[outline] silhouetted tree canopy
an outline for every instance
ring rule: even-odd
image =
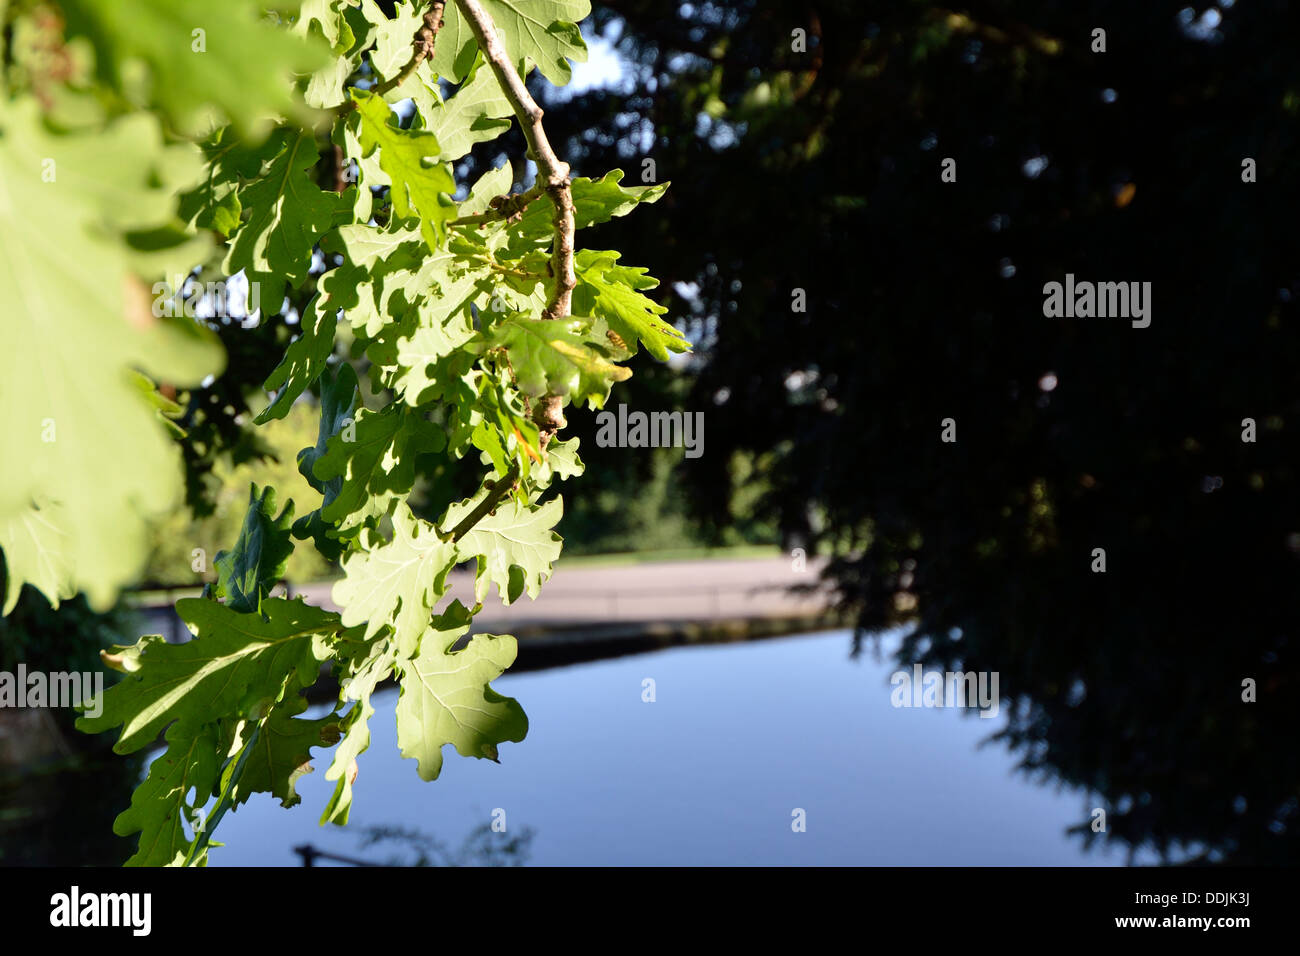
[[[927,3],[864,4],[850,0],[671,4],[618,0],[598,9],[598,24],[636,66],[623,89],[584,93],[553,113],[578,172],[620,164],[636,178],[646,156],[674,186],[652,214],[608,224],[610,246],[665,280],[675,315],[687,315],[703,349],[685,408],[707,411],[706,455],[680,466],[695,505],[715,529],[727,525],[732,452],[752,453],[767,492],[758,515],[837,551],[831,575],[863,631],[907,620],[915,625],[902,656],[929,666],[999,671],[1004,702],[1015,702],[1004,737],[1030,768],[1089,790],[1109,813],[1107,836],[1178,858],[1270,862],[1296,859],[1299,788],[1296,622],[1300,594],[1299,379],[1300,197],[1300,64],[1291,48],[1300,12],[1277,0],[1194,11],[1177,3],[988,2],[946,8]],[[1150,328],[1119,318],[1045,318],[1043,287],[1071,273],[1080,281],[1152,282]],[[630,384],[651,405],[661,374],[646,367]],[[940,181],[942,159],[956,159],[957,182]],[[955,419],[957,442],[940,441],[943,419]],[[791,50],[793,29],[807,30],[807,52]],[[1105,548],[1106,573],[1093,573],[1093,548]],[[1242,702],[1245,679],[1257,681],[1258,702]],[[1106,52],[1092,52],[1094,28],[1106,30]],[[1255,160],[1257,183],[1242,182],[1244,159]],[[806,292],[807,312],[792,311],[795,289]],[[1245,418],[1257,423],[1257,441],[1243,442]]]

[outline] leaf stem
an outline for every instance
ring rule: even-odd
[[[475,255],[468,258],[483,265],[491,270],[500,274],[507,275],[523,279],[538,280],[547,278],[544,274],[531,272],[520,269],[515,269],[500,263],[489,256],[481,256]]]

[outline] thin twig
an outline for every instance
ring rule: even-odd
[[[413,40],[413,55],[394,77],[380,83],[369,91],[375,95],[382,96],[399,87],[410,77],[424,60],[430,58],[434,53],[437,34],[443,24],[442,16],[445,6],[445,0],[433,0],[423,17],[423,21]],[[356,101],[350,98],[339,108],[339,115],[345,115],[356,108]]]
[[[510,60],[491,17],[478,0],[454,0],[466,19],[513,109],[538,168],[538,180],[556,208],[553,217],[554,240],[551,264],[555,285],[554,292],[543,314],[544,319],[557,319],[571,314],[571,297],[576,284],[574,268],[574,244],[575,220],[568,165],[560,160],[549,143],[542,122],[544,113],[528,92],[523,80]]]
[[[499,220],[509,220],[518,215],[531,203],[545,193],[545,184],[539,182],[526,192],[494,198],[490,204],[492,208],[481,214],[462,217],[448,221],[447,226],[476,226]]]
[[[519,476],[520,468],[518,462],[514,462],[507,473],[488,487],[488,493],[480,503],[451,531],[448,539],[453,542],[458,540],[471,530],[480,520],[495,509],[511,491]]]

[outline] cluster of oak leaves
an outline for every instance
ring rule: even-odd
[[[222,369],[222,351],[200,322],[154,315],[148,292],[154,280],[203,268],[260,283],[263,307],[315,280],[298,336],[265,386],[276,395],[256,423],[270,428],[309,387],[319,384],[320,438],[299,455],[300,472],[323,498],[309,515],[275,514],[275,491],[254,489],[240,539],[216,560],[218,579],[205,596],[176,603],[195,639],[175,646],[152,636],[104,656],[125,677],[106,692],[102,716],[78,721],[90,733],[120,727],[119,753],[151,746],[165,729],[166,748],[114,825],[119,834],[141,833],[133,864],[202,863],[219,816],[263,790],[290,806],[313,749],[334,746],[325,775],[337,784],[321,820],[346,823],[377,684],[399,679],[398,745],[426,780],[438,776],[447,743],[463,755],[495,758],[498,743],[522,740],[528,726],[522,709],[487,686],[515,659],[514,638],[467,633],[492,584],[503,602],[538,593],[560,551],[560,499],[537,503],[551,483],[582,472],[576,440],[541,442],[531,409],[546,394],[598,408],[629,370],[617,364],[643,347],[661,360],[688,345],[644,291],[657,283],[613,253],[578,248],[572,316],[546,321],[553,207],[543,194],[510,220],[492,216],[491,201],[512,189],[510,166],[482,174],[459,203],[451,163],[510,127],[512,109],[455,2],[448,2],[434,52],[393,89],[371,93],[409,64],[424,5],[399,2],[391,19],[370,0],[222,0],[64,0],[10,6],[11,66],[0,108],[0,262],[5,350],[0,350],[1,545],[8,573],[6,613],[25,582],[56,602],[82,590],[95,606],[110,604],[144,557],[143,516],[173,507],[181,485],[176,449],[162,419],[177,410],[153,385],[191,386]],[[575,23],[589,13],[588,0],[484,0],[513,62],[560,84],[586,52]],[[443,454],[483,473],[484,489],[429,523],[408,508],[418,455]],[[293,547],[315,547],[343,564],[333,596],[342,613],[268,595]],[[625,188],[618,173],[571,180],[577,229],[620,216],[662,194],[663,185]],[[341,689],[333,713],[308,721],[303,694],[330,664]],[[323,152],[340,146],[351,183],[341,193],[321,189],[312,173]],[[476,560],[475,607],[442,603],[451,567]],[[499,478],[509,489],[494,510],[453,536]],[[365,403],[352,364],[336,355],[336,334],[350,326],[351,358],[371,379]],[[415,110],[404,129],[391,105],[407,99]],[[328,272],[312,274],[314,251],[324,253]]]

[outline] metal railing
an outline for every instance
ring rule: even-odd
[[[308,843],[293,848],[293,852],[300,856],[304,867],[313,867],[316,860],[329,860],[355,866],[368,867],[379,867],[385,864],[361,860],[317,849]]]

